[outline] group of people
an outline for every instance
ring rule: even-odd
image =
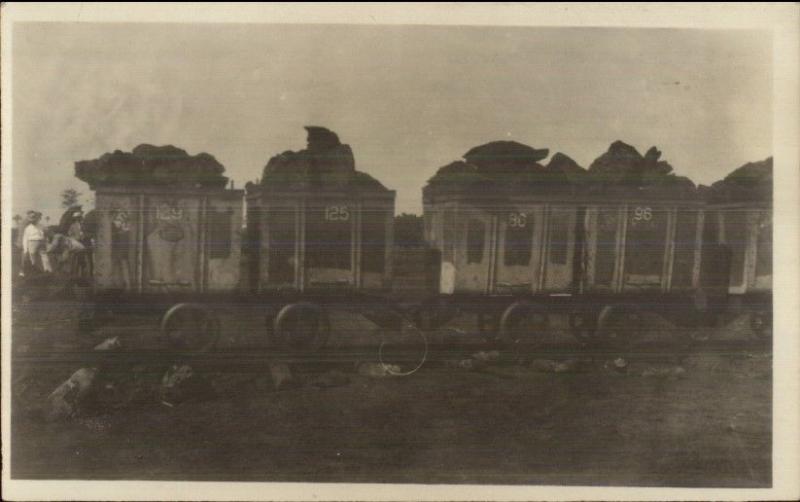
[[[28,211],[25,219],[17,226],[14,242],[18,249],[16,254],[22,258],[19,264],[19,275],[23,277],[33,277],[45,274],[59,273],[74,278],[89,278],[92,273],[92,233],[85,229],[84,214],[81,206],[73,206],[63,214],[58,225],[52,226],[43,225],[41,212],[33,210]]]

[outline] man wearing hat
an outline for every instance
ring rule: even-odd
[[[69,274],[75,277],[87,272],[88,265],[87,260],[87,252],[86,247],[83,243],[85,236],[83,230],[83,215],[82,206],[71,206],[62,216],[58,227],[58,231],[51,244],[50,252],[56,252],[60,250],[60,264],[69,264]]]

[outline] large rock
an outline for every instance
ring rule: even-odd
[[[360,375],[375,378],[384,378],[397,376],[402,373],[401,369],[398,365],[372,362],[364,362],[357,365],[357,370]]]
[[[342,145],[337,134],[323,127],[317,126],[306,126],[305,128],[307,132],[307,151],[313,153],[324,152]]]
[[[586,169],[581,166],[575,161],[567,155],[560,152],[557,152],[550,160],[546,166],[546,169],[550,171],[563,173],[569,180],[575,182],[584,179],[587,173]]]
[[[459,160],[450,163],[438,169],[435,175],[427,181],[431,185],[446,185],[452,188],[457,188],[462,190],[469,189],[473,186],[478,187],[483,186],[490,179],[483,174],[478,172],[478,166]]]
[[[642,370],[640,375],[645,378],[650,377],[654,377],[674,379],[684,377],[687,371],[681,366],[660,366],[652,365]]]
[[[85,405],[89,400],[92,393],[98,372],[98,368],[81,368],[75,372],[48,396],[47,401],[46,416],[48,420],[55,420],[75,417],[79,415]]]
[[[268,365],[275,390],[281,390],[297,386],[298,382],[294,377],[288,364],[281,362],[273,362]]]
[[[106,339],[94,347],[94,350],[101,351],[109,351],[118,350],[122,348],[122,344],[118,336],[114,336]]]
[[[610,145],[608,150],[592,162],[588,169],[589,179],[594,187],[604,191],[610,188],[617,188],[625,190],[644,190],[656,195],[679,196],[695,196],[697,187],[688,178],[674,175],[673,168],[668,162],[661,160],[661,153],[655,146],[650,148],[643,157],[633,146],[618,140]]]
[[[494,141],[470,149],[463,157],[466,162],[477,166],[479,171],[492,172],[513,172],[529,167],[541,166],[537,163],[546,158],[549,154],[549,149],[538,149],[513,141]]]
[[[715,183],[711,186],[711,198],[719,201],[727,201],[772,200],[773,174],[773,157],[761,161],[747,163],[731,172],[722,180]]]
[[[516,191],[527,191],[538,188],[550,190],[569,186],[569,180],[563,171],[546,167],[538,162],[548,156],[548,149],[538,149],[513,141],[494,141],[473,148],[463,155],[463,160],[452,162],[438,169],[436,175],[429,180],[429,186],[455,188],[459,190],[474,190],[484,194],[489,190],[497,191],[498,196],[503,196],[501,192]]]
[[[223,176],[225,169],[212,155],[205,153],[190,155],[184,150],[171,145],[157,146],[142,143],[130,152],[115,151],[105,154],[96,159],[75,162],[75,176],[92,186],[139,185],[196,186],[224,188],[229,178]]]
[[[620,140],[616,140],[610,144],[609,149],[593,161],[588,170],[594,171],[606,169],[610,169],[614,170],[625,167],[631,167],[635,166],[643,160],[643,158],[636,148]]]
[[[499,351],[495,350],[488,351],[480,351],[471,355],[472,359],[473,359],[482,363],[497,363],[500,359],[500,355]]]
[[[263,169],[261,184],[270,187],[284,187],[331,186],[335,187],[350,186],[385,190],[382,184],[367,174],[356,170],[354,156],[350,146],[341,143],[336,133],[320,126],[307,126],[307,148],[299,151],[287,151],[272,157]]]
[[[663,153],[654,146],[646,152],[644,157],[645,161],[650,162],[657,162],[662,154]]]

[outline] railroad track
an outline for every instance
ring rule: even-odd
[[[263,370],[268,364],[278,362],[298,364],[339,364],[382,361],[390,364],[417,363],[424,358],[427,363],[439,363],[467,358],[479,352],[497,350],[494,364],[516,363],[521,359],[545,358],[550,359],[585,358],[592,359],[608,359],[621,357],[630,360],[683,358],[691,355],[726,356],[767,356],[771,354],[771,347],[763,342],[705,343],[680,347],[651,346],[627,350],[579,347],[515,347],[511,350],[484,345],[432,346],[425,351],[421,346],[393,347],[380,354],[378,346],[329,349],[311,352],[280,350],[265,348],[232,349],[202,352],[191,352],[175,350],[119,350],[109,351],[87,350],[59,351],[34,351],[12,354],[12,364],[16,367],[35,365],[61,365],[121,367],[133,365],[167,365],[181,362],[201,367],[239,371]]]

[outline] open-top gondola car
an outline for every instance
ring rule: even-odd
[[[655,308],[677,320],[685,320],[687,311],[694,311],[693,294],[699,283],[702,204],[691,181],[670,174],[671,167],[659,159],[660,152],[653,149],[644,157],[624,143],[617,142],[586,171],[563,154],[556,154],[546,167],[538,163],[549,153],[512,142],[495,142],[470,150],[463,159],[442,168],[423,191],[427,242],[441,252],[439,296],[430,301],[478,314],[479,328],[498,333],[510,341],[535,343],[546,329],[553,313],[567,315],[573,333],[583,341],[601,340],[617,344],[630,344],[643,310]]]
[[[130,152],[114,151],[96,159],[76,162],[76,176],[89,184],[96,195],[96,231],[94,251],[94,285],[96,304],[85,319],[90,324],[101,321],[104,313],[138,314],[144,312],[161,316],[162,331],[177,345],[205,348],[212,346],[219,333],[219,322],[211,306],[229,301],[240,289],[240,272],[243,205],[243,191],[226,188],[228,180],[223,174],[224,168],[213,156],[203,153],[193,156],[172,146],[139,145]]]
[[[392,266],[392,235],[395,194],[370,175],[356,170],[351,146],[341,143],[336,134],[322,127],[307,127],[307,148],[297,152],[288,151],[273,157],[265,167],[260,182],[247,184],[249,252],[249,288],[255,294],[279,299],[267,315],[267,323],[277,340],[285,342],[292,336],[299,345],[301,339],[307,340],[306,346],[318,347],[323,345],[329,329],[327,307],[335,305],[348,310],[370,303],[391,288]]]

